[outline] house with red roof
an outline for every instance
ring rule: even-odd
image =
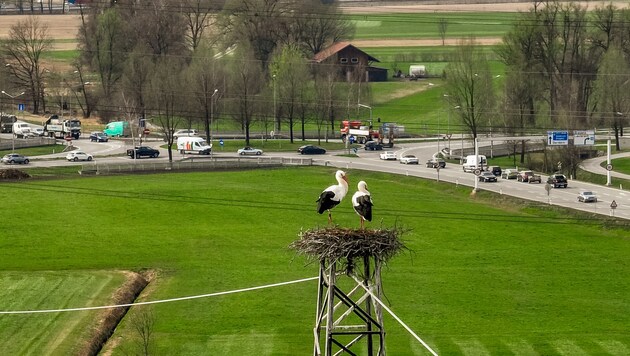
[[[353,81],[365,81],[370,82],[383,81],[387,81],[387,69],[373,66],[372,62],[379,62],[379,60],[371,56],[348,42],[337,42],[314,55],[312,62],[317,65],[329,65],[334,66],[339,73],[340,80]]]

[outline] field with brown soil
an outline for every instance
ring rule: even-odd
[[[533,2],[507,3],[463,4],[431,4],[431,5],[412,3],[396,5],[384,2],[370,2],[363,5],[342,6],[342,12],[349,14],[401,13],[446,12],[507,12],[526,11],[531,8]],[[66,41],[76,39],[81,20],[80,15],[74,14],[60,14],[58,15],[35,15],[39,20],[48,27],[48,35],[55,40],[66,40],[62,42],[54,42],[53,50],[71,50],[77,47],[76,41]],[[394,46],[430,46],[441,45],[441,40],[414,40],[397,39],[393,40],[367,40],[353,41],[354,45],[369,47]],[[7,38],[11,27],[19,21],[28,17],[30,15],[0,15],[0,38]],[[587,6],[591,9],[610,2],[594,1],[579,1],[580,5]],[[477,40],[483,44],[491,45],[499,42],[500,38],[486,38]],[[612,4],[620,8],[630,8],[630,1],[612,1]],[[448,44],[456,44],[459,39],[450,39]]]

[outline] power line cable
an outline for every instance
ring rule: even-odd
[[[190,300],[220,296],[252,291],[277,287],[310,281],[318,279],[318,276],[290,281],[258,286],[220,292],[182,297],[166,299],[151,301],[130,303],[88,307],[67,308],[51,309],[30,310],[0,311],[0,315],[31,314],[56,313],[65,312],[72,312],[96,310],[127,307],[147,305],[176,302]]]

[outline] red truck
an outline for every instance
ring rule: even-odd
[[[378,139],[380,136],[378,131],[374,131],[371,125],[364,125],[362,121],[358,121],[342,120],[341,125],[340,132],[343,143],[349,135],[354,137],[356,143],[363,144],[369,141]]]

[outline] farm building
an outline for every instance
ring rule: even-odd
[[[316,64],[332,65],[336,65],[339,71],[340,80],[353,81],[361,81],[374,82],[387,80],[387,69],[372,66],[372,62],[379,62],[379,60],[371,56],[348,42],[338,42],[314,55],[312,62]]]

